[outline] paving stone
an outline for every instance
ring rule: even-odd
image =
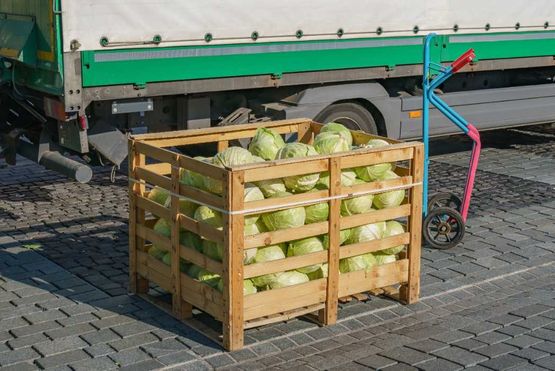
[[[484,334],[495,330],[500,328],[501,326],[498,324],[496,324],[488,322],[479,322],[463,328],[461,328],[461,331],[463,331],[476,335],[476,336]]]
[[[35,371],[37,370],[37,366],[31,363],[27,362],[21,362],[23,363],[19,363],[13,364],[9,366],[1,367],[2,371]]]
[[[172,365],[179,364],[195,360],[196,358],[193,354],[188,351],[178,351],[180,352],[173,353],[163,356],[162,356],[157,359],[164,364],[169,366]]]
[[[528,333],[530,332],[530,330],[522,327],[516,326],[516,323],[515,325],[511,325],[497,330],[497,331],[508,335],[513,337]]]
[[[512,355],[520,357],[526,359],[530,361],[534,361],[548,356],[551,354],[532,348],[525,348],[511,353]]]
[[[31,348],[22,348],[14,351],[0,353],[0,366],[5,366],[17,363],[24,361],[33,361],[31,360],[41,357],[36,351]]]
[[[107,356],[114,361],[117,365],[122,367],[141,362],[150,358],[146,353],[136,347],[135,349],[128,349],[116,353],[110,354]]]
[[[49,340],[44,334],[40,333],[36,334],[35,334],[17,338],[10,340],[7,344],[13,349],[17,349],[25,347],[28,347],[37,343],[38,343]]]
[[[536,364],[535,365],[551,370],[555,370],[555,355],[551,355],[553,356],[546,357],[541,359],[534,362]]]
[[[410,348],[405,347],[401,347],[389,351],[380,353],[380,355],[390,358],[399,362],[402,362],[411,365],[416,365],[434,358],[434,357],[427,354]]]
[[[440,358],[436,358],[425,362],[418,365],[418,368],[425,371],[454,371],[463,369],[463,367],[455,363]]]
[[[498,343],[498,344],[489,345],[489,346],[475,350],[474,352],[487,356],[489,358],[493,358],[497,357],[501,355],[507,354],[512,352],[518,350],[518,348],[507,344],[502,343]]]
[[[164,367],[164,364],[156,360],[151,359],[149,360],[129,365],[121,368],[121,370],[128,371],[139,371],[156,370],[160,369]]]
[[[522,366],[528,363],[527,360],[508,354],[495,358],[491,359],[480,364],[484,366],[496,370],[505,370],[510,368],[514,368],[518,369],[518,367]]]
[[[511,311],[510,314],[525,318],[528,318],[539,315],[546,312],[550,311],[552,308],[548,306],[540,304],[536,304],[528,306],[519,309],[515,311]]]
[[[503,343],[507,344],[521,348],[526,348],[539,343],[543,341],[542,340],[531,336],[526,335],[522,335],[514,338],[511,338]]]
[[[397,364],[395,365],[386,367],[381,370],[385,371],[416,371],[419,369],[418,368],[404,364]]]
[[[38,324],[43,322],[52,321],[58,319],[65,318],[66,316],[64,313],[58,310],[48,310],[48,311],[30,314],[29,315],[25,315],[24,318],[32,324]]]
[[[487,346],[487,344],[476,340],[471,338],[470,339],[466,339],[452,343],[451,345],[456,346],[469,351],[473,351],[480,348]]]
[[[459,330],[454,330],[452,331],[448,331],[441,334],[435,335],[431,338],[441,342],[447,343],[451,343],[473,337],[473,334]]]
[[[206,358],[206,360],[209,364],[215,368],[218,368],[230,365],[236,363],[236,362],[232,357],[225,353],[223,354],[216,355],[212,357]]]
[[[34,345],[33,346],[37,351],[45,357],[59,353],[65,352],[70,350],[82,348],[88,345],[87,343],[77,336],[67,337],[61,339],[45,341]]]
[[[50,321],[48,322],[44,322],[39,324],[26,326],[24,327],[19,327],[9,331],[16,337],[21,337],[25,336],[44,332],[53,329],[62,327],[56,322],[54,321]]]
[[[481,355],[467,351],[463,349],[456,347],[452,347],[440,350],[433,352],[434,355],[466,367],[474,365],[488,359]]]
[[[100,344],[91,345],[93,346],[83,348],[83,350],[87,352],[91,357],[98,357],[114,353],[116,351],[108,345],[104,343],[98,343]]]
[[[515,324],[515,326],[523,327],[530,330],[535,330],[541,328],[555,322],[551,319],[539,316],[534,316],[536,317],[531,317]]]
[[[46,331],[45,334],[53,340],[62,338],[70,336],[74,336],[88,333],[97,331],[97,329],[87,323],[79,324],[55,329]]]
[[[531,346],[533,347],[533,348],[548,352],[552,354],[555,354],[555,342],[551,341],[546,341],[541,343]]]
[[[36,362],[40,367],[46,369],[55,367],[69,364],[89,358],[89,357],[84,351],[80,350],[72,350],[67,352],[61,353],[43,358],[37,359]]]
[[[144,345],[152,343],[156,343],[160,342],[157,337],[150,333],[144,333],[136,335],[130,336],[123,339],[116,340],[109,343],[107,343],[117,351],[119,351]]]
[[[110,359],[104,356],[92,359],[86,359],[82,361],[75,362],[70,364],[70,366],[73,370],[78,371],[102,370],[109,370],[117,368],[116,364]]]
[[[356,362],[365,366],[366,366],[377,369],[382,369],[388,366],[395,365],[397,362],[391,359],[378,355],[371,355],[371,356],[356,360]]]
[[[477,340],[483,342],[487,344],[494,344],[498,343],[503,342],[511,338],[511,337],[506,334],[505,334],[498,332],[495,331],[480,335],[472,339]]]
[[[100,343],[105,343],[119,339],[121,338],[110,329],[104,329],[96,332],[81,335],[81,338],[87,342],[88,344],[93,345]]]
[[[514,315],[508,314],[507,314],[499,316],[488,319],[488,322],[490,322],[498,324],[503,326],[507,326],[522,320],[522,317],[521,317]]]

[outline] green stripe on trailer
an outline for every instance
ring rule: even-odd
[[[124,49],[92,51],[82,52],[82,67],[83,86],[88,87],[127,84],[142,85],[146,83],[200,79],[293,73],[384,66],[392,68],[399,65],[422,64],[422,36],[412,37],[354,39],[346,40],[309,41],[191,47]],[[555,50],[555,32],[544,31],[540,32],[530,32],[464,35],[447,35],[438,37],[432,51],[435,61],[450,62],[467,49],[474,48],[479,59],[486,60],[553,55]]]

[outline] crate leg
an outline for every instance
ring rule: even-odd
[[[224,298],[223,335],[223,342],[224,348],[231,351],[241,349],[244,344],[244,308],[243,301],[244,297],[243,290],[243,263],[244,241],[244,215],[240,214],[230,214],[225,216],[224,229],[225,233],[224,242],[225,249],[223,263],[224,287],[223,294]],[[228,173],[227,181],[224,185],[224,195],[228,209],[232,211],[242,210],[244,206],[244,172],[238,171]]]
[[[139,294],[144,294],[148,293],[149,287],[149,281],[146,279],[138,275],[137,275],[136,293]]]
[[[320,310],[318,316],[321,323],[327,325],[335,324],[337,320],[339,285],[339,255],[340,233],[340,212],[341,200],[332,198],[329,202],[329,226],[328,271],[326,300],[324,309]],[[341,194],[341,169],[340,158],[331,158],[329,161],[329,177],[330,181],[329,196],[333,197]]]
[[[407,257],[409,260],[408,282],[400,288],[399,294],[400,300],[408,304],[416,303],[419,299],[420,289],[420,269],[421,247],[422,223],[422,194],[423,190],[422,185],[411,187],[409,194],[409,198],[411,205],[411,211],[408,222],[410,237],[410,242],[407,249]],[[422,147],[416,147],[412,161],[411,159],[410,169],[415,183],[421,183],[423,176],[423,156]]]
[[[189,319],[193,317],[192,311],[193,307],[192,305],[184,300],[182,300],[181,307],[181,314],[180,318],[183,319]]]

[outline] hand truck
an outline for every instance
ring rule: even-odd
[[[426,36],[424,44],[423,79],[423,110],[422,115],[423,123],[424,161],[423,188],[423,238],[429,246],[439,249],[448,249],[457,245],[464,236],[469,207],[479,160],[481,148],[480,134],[476,128],[456,112],[435,94],[435,90],[455,73],[468,64],[476,57],[473,49],[468,50],[449,66],[444,66],[431,61],[430,48],[433,39],[437,36],[434,32]],[[467,176],[464,193],[462,200],[456,195],[448,192],[441,192],[434,195],[428,200],[429,143],[429,109],[430,103],[434,106],[462,131],[472,139],[473,143],[469,169]]]

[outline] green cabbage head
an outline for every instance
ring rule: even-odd
[[[392,220],[387,222],[383,236],[384,238],[402,234],[406,232],[402,224],[394,220]],[[387,249],[381,250],[377,253],[382,254],[391,255],[395,255],[401,252],[405,247],[405,245],[401,245],[393,247]]]
[[[304,207],[300,206],[301,207],[294,207],[287,209],[270,212],[262,214],[262,219],[269,231],[299,227],[305,224],[306,212]],[[283,197],[290,196],[290,193],[284,192],[286,193],[278,193],[273,197]]]
[[[349,239],[349,243],[352,244],[370,241],[379,239],[383,238],[383,234],[385,230],[385,222],[378,222],[376,223],[363,225],[351,229],[351,234]]]
[[[318,237],[310,237],[304,239],[293,241],[288,246],[287,256],[299,256],[321,251],[325,251],[322,243]],[[306,274],[313,272],[321,268],[321,263],[312,265],[296,269],[299,272]]]
[[[169,192],[163,188],[159,187],[160,186],[155,186],[149,193],[147,198],[152,201],[161,205],[165,205],[167,201],[170,196]]]
[[[319,179],[319,174],[309,174],[305,175],[302,175],[286,177],[283,180],[285,185],[288,190],[294,193],[299,193],[306,192],[314,188]],[[319,154],[312,146],[302,143],[288,143],[277,152],[276,159],[301,158],[317,155]]]
[[[285,259],[285,255],[281,246],[279,245],[273,245],[265,247],[259,247],[254,259],[254,263],[261,263],[281,259]],[[277,275],[276,273],[254,277],[252,280],[255,286],[262,288],[269,286],[271,282],[272,282],[276,279]]]
[[[376,263],[377,265],[381,265],[391,263],[396,261],[396,257],[395,255],[381,254],[376,253],[374,254],[373,254],[376,259]]]
[[[322,128],[321,127],[320,133],[325,133],[332,132],[341,134],[351,148],[353,141],[352,135],[349,129],[347,129],[344,125],[337,123],[333,122],[325,124]]]
[[[362,270],[368,270],[377,264],[376,259],[373,254],[369,253],[367,254],[360,255],[342,259],[340,260],[339,267],[341,273],[345,273],[357,271]]]
[[[355,168],[355,172],[359,178],[367,182],[379,180],[383,177],[386,172],[393,169],[393,164],[389,163],[381,163],[383,164],[378,164]],[[372,139],[363,147],[368,148],[376,148],[388,146],[389,144],[387,141],[378,139]]]
[[[260,157],[265,160],[274,160],[278,151],[286,145],[281,135],[277,133],[271,129],[265,128],[258,128],[255,135],[252,140],[249,146],[249,150],[252,154]]]
[[[388,192],[380,193],[375,195],[373,202],[374,207],[378,209],[382,209],[396,207],[401,205],[405,198],[405,190],[394,190]],[[387,171],[380,180],[396,179],[400,177],[392,171]]]
[[[223,219],[221,213],[203,205],[197,208],[194,215],[194,219],[198,221],[209,225],[217,229],[223,229]]]
[[[345,138],[344,136],[337,132],[325,132],[318,134],[315,138],[314,143],[314,147],[318,153],[324,155],[336,153],[349,151],[351,148],[351,146]]]
[[[274,281],[270,282],[270,289],[277,289],[309,282],[309,278],[306,274],[295,271],[286,271],[288,272],[279,273]]]

